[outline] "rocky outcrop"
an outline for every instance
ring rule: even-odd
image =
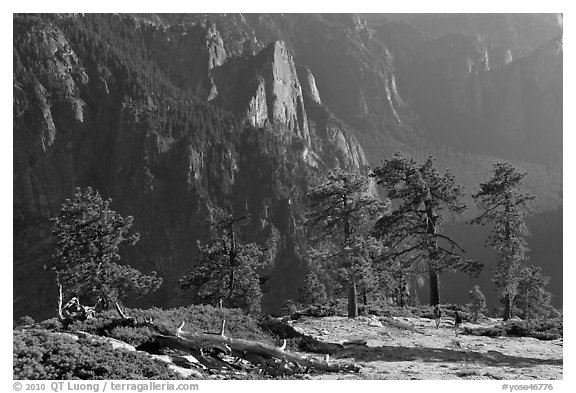
[[[322,103],[315,79],[312,73],[307,66],[297,66],[298,75],[301,81],[302,91],[304,96],[313,103],[318,104]]]
[[[309,141],[308,123],[306,113],[304,109],[302,89],[296,72],[296,68],[292,56],[282,41],[278,41],[271,44],[260,53],[257,59],[262,65],[259,71],[263,77],[266,85],[266,94],[268,109],[268,119],[273,123],[279,123],[285,125],[292,131],[306,141]]]
[[[498,139],[503,142],[502,147],[520,157],[546,162],[557,158],[557,154],[562,150],[563,128],[562,116],[563,110],[562,94],[563,90],[563,53],[562,36],[550,41],[529,56],[512,62],[506,66],[488,73],[483,84],[483,98],[486,103],[483,115],[490,129],[494,130]]]
[[[557,35],[561,34],[562,28],[562,15],[550,13],[544,14],[506,14],[500,13],[498,14],[401,14],[373,15],[367,16],[371,25],[380,25],[381,23],[398,22],[404,23],[422,34],[432,38],[436,38],[452,34],[461,34],[476,38],[482,43],[483,49],[488,55],[490,69],[502,66],[513,60],[526,56]]]
[[[217,31],[203,25],[189,26],[179,31],[152,24],[138,25],[129,18],[109,15],[92,17],[15,17],[14,124],[14,280],[18,284],[14,296],[15,315],[29,314],[40,318],[54,315],[55,280],[41,268],[51,256],[53,248],[50,221],[77,186],[91,186],[113,200],[112,208],[124,216],[133,215],[140,240],[136,246],[122,251],[123,260],[147,273],[153,270],[165,280],[165,285],[152,298],[136,304],[177,305],[186,300],[175,295],[176,282],[194,262],[197,241],[210,241],[209,215],[211,206],[219,206],[253,217],[244,234],[247,240],[278,245],[270,248],[268,258],[272,264],[270,300],[263,302],[268,310],[279,309],[284,299],[295,296],[303,266],[298,248],[295,209],[300,207],[306,173],[303,157],[309,149],[309,129],[303,94],[292,57],[283,43],[276,43],[260,54],[227,60]],[[105,40],[95,30],[102,27],[99,17],[126,34],[142,34],[142,45],[129,55],[117,49],[124,44],[119,35]],[[258,129],[242,123],[248,110],[255,110]],[[224,104],[228,98],[235,115],[205,101]],[[197,92],[204,100],[190,99],[189,92]],[[223,69],[235,71],[220,79]],[[238,88],[249,85],[255,89]]]
[[[218,95],[218,91],[213,79],[212,70],[224,64],[228,56],[219,32],[213,23],[205,22],[184,26],[178,25],[166,28],[158,25],[140,27],[146,31],[149,38],[145,41],[154,59],[178,87],[190,91],[208,101],[214,100]]]
[[[227,18],[215,16],[216,24],[198,19],[187,27],[174,27],[154,33],[161,36],[170,34],[171,54],[165,48],[161,49],[163,54],[161,58],[178,58],[182,50],[177,48],[187,46],[189,50],[194,49],[203,62],[208,61],[209,67],[205,69],[194,67],[191,74],[203,81],[208,81],[209,89],[197,87],[195,91],[204,91],[203,96],[214,103],[241,116],[253,127],[274,129],[287,141],[298,139],[302,157],[313,167],[344,167],[359,168],[367,164],[363,151],[354,138],[352,129],[342,123],[342,127],[332,127],[330,132],[321,132],[321,137],[311,135],[309,124],[310,106],[322,104],[315,77],[307,66],[296,66],[291,49],[283,40],[275,40],[253,54],[253,49],[263,45],[255,32],[249,28],[251,22],[259,26],[274,22],[273,18],[246,18],[240,15]],[[393,74],[389,74],[390,79],[381,85],[393,113],[397,118],[404,104],[399,96]],[[359,105],[365,105],[365,114],[372,103],[360,93]],[[166,38],[151,40],[150,49],[157,54],[155,47],[166,41]],[[175,62],[194,63],[194,59],[185,57]],[[326,152],[339,152],[333,157],[329,157]],[[180,84],[181,76],[175,76],[176,83]],[[230,41],[231,35],[242,42]],[[316,139],[315,147],[311,147],[311,139]],[[209,56],[205,58],[206,47],[210,51]],[[323,160],[319,151],[325,151]],[[225,33],[220,33],[218,29],[226,29]],[[191,44],[192,37],[198,37]]]
[[[210,74],[209,79],[209,92],[207,98],[208,101],[212,101],[218,94],[211,72],[212,69],[220,66],[226,61],[226,53],[222,39],[214,24],[213,24],[208,28],[206,30],[206,44],[208,51],[208,73]]]
[[[539,162],[550,162],[561,151],[562,61],[561,39],[552,40],[528,56],[513,60],[509,59],[495,65],[490,58],[491,48],[480,38],[461,34],[449,34],[436,39],[430,39],[423,44],[403,73],[400,83],[414,110],[420,119],[424,135],[427,140],[475,153],[495,155],[509,159],[535,160]],[[543,129],[548,129],[547,136],[543,137]]]
[[[336,168],[358,170],[367,170],[369,163],[363,149],[356,139],[351,128],[338,119],[324,106],[307,100],[306,105],[309,114],[310,124],[310,132],[312,137],[311,152],[311,165],[323,169],[331,169]]]
[[[495,156],[545,160],[561,152],[562,108],[562,46],[552,42],[528,57],[503,44],[509,50],[498,54],[484,37],[464,37],[457,31],[443,39],[432,38],[414,28],[390,24],[384,32],[375,28],[372,19],[333,15],[203,15],[150,17],[110,15],[67,15],[15,16],[13,105],[14,121],[14,251],[15,309],[52,313],[55,287],[42,268],[51,251],[50,220],[77,186],[92,186],[114,201],[113,208],[123,215],[133,215],[142,240],[122,257],[146,272],[153,270],[166,279],[160,294],[146,304],[176,305],[175,283],[195,258],[195,241],[211,238],[207,222],[211,206],[223,206],[253,217],[247,230],[249,240],[275,239],[272,293],[264,301],[266,310],[278,309],[283,300],[297,295],[299,273],[305,266],[300,257],[295,210],[302,209],[302,195],[310,167],[361,169],[400,149],[423,154],[446,152],[446,165],[465,170]],[[470,151],[491,156],[469,158]]]
[[[240,114],[254,127],[281,127],[290,132],[289,139],[295,137],[303,142],[302,157],[310,166],[318,168],[339,168],[356,169],[365,168],[369,163],[362,148],[354,137],[352,129],[334,116],[322,103],[314,76],[306,66],[296,66],[290,51],[281,40],[269,45],[255,56],[248,56],[226,64],[216,72],[216,83],[221,94],[215,102]],[[395,85],[391,85],[394,90],[391,94],[397,94]]]
[[[268,115],[268,105],[266,91],[266,83],[263,77],[259,76],[256,76],[256,89],[249,101],[246,112],[246,117],[252,126],[258,127],[262,127],[267,124],[269,118]]]
[[[88,82],[88,77],[85,71],[64,35],[60,30],[47,26],[39,26],[18,37],[22,46],[30,44],[22,53],[15,53],[15,68],[31,66],[39,77],[14,84],[14,113],[17,118],[31,114],[38,116],[38,120],[34,144],[40,147],[45,151],[53,144],[56,137],[56,132],[51,107],[56,106],[67,106],[72,112],[77,124],[82,123],[84,119],[84,103],[79,94],[80,87]],[[32,59],[39,59],[38,63],[33,65],[28,63]],[[33,90],[33,95],[29,96],[25,93],[25,89]]]
[[[432,100],[431,93],[440,96],[443,104],[448,106],[451,110],[455,110],[464,115],[480,117],[482,113],[482,93],[481,89],[482,77],[489,69],[489,61],[488,56],[476,38],[455,34],[428,41],[422,48],[418,60],[418,71],[422,76],[423,89],[427,92],[425,97],[417,100]],[[436,81],[436,85],[430,86],[432,82]]]
[[[255,127],[263,127],[269,124],[283,127],[291,133],[288,137],[294,136],[304,141],[305,145],[309,145],[310,139],[307,116],[304,106],[303,93],[292,56],[283,41],[275,41],[254,56],[248,56],[233,62],[220,70],[215,78],[217,87],[222,93],[215,102],[223,107],[231,109],[245,117],[250,124]]]
[[[25,29],[15,22],[14,78],[13,159],[13,183],[14,279],[18,286],[32,278],[37,281],[25,291],[15,292],[14,297],[15,308],[22,304],[44,298],[49,287],[42,266],[50,255],[50,239],[51,233],[49,219],[56,213],[63,196],[78,184],[77,171],[84,167],[83,161],[76,161],[70,141],[77,139],[86,121],[86,109],[80,91],[90,81],[70,43],[62,31],[49,24],[37,24]]]

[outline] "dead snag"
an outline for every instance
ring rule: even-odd
[[[281,373],[283,368],[294,371],[307,369],[329,372],[359,372],[359,367],[355,365],[342,365],[312,360],[279,348],[258,342],[242,339],[236,339],[214,334],[184,332],[181,324],[177,336],[155,335],[153,339],[155,344],[162,348],[168,348],[180,350],[192,354],[200,352],[205,358],[208,353],[212,354],[216,353],[224,356],[217,357],[219,367],[222,361],[226,363],[229,359],[241,358],[245,359],[267,372],[274,374]]]
[[[128,318],[124,312],[119,305],[118,302],[115,302],[115,308],[117,312],[121,318],[122,319],[128,319]]]
[[[64,321],[65,319],[63,313],[62,305],[63,301],[63,294],[62,285],[58,282],[59,295],[58,300],[58,316],[60,321]]]
[[[61,284],[58,280],[58,289],[59,293],[58,298],[58,317],[61,322],[65,325],[72,323],[75,321],[83,321],[87,319],[91,319],[95,317],[96,312],[95,307],[89,306],[85,306],[80,303],[77,297],[71,298],[67,303],[63,305],[63,289]]]

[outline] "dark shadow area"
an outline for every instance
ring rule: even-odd
[[[485,364],[491,366],[526,367],[538,365],[554,365],[559,366],[563,365],[563,359],[542,359],[511,356],[494,351],[490,351],[486,353],[472,351],[456,350],[444,348],[424,348],[392,346],[382,346],[378,347],[364,347],[348,348],[335,354],[334,357],[340,359],[353,358],[357,361],[362,361],[366,362],[375,361],[412,361],[421,360],[425,362],[450,362],[469,361]]]

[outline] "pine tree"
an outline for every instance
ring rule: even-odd
[[[473,317],[473,321],[477,323],[479,315],[486,307],[486,302],[484,294],[481,291],[479,286],[475,285],[472,290],[469,291],[469,298],[470,302],[468,305],[469,310]]]
[[[388,260],[386,264],[381,263],[383,272],[380,274],[381,280],[381,286],[385,287],[387,291],[394,300],[396,305],[400,307],[405,307],[410,300],[408,277],[417,272],[416,266],[413,263],[412,259],[407,257],[399,257],[399,258]]]
[[[467,208],[463,201],[463,188],[455,183],[454,178],[448,170],[442,176],[434,166],[434,159],[431,157],[422,164],[409,157],[398,154],[385,161],[372,172],[379,185],[383,186],[389,199],[398,207],[377,222],[374,229],[375,236],[382,241],[388,250],[383,257],[391,263],[398,258],[407,258],[409,270],[416,270],[418,266],[424,264],[429,276],[430,292],[430,305],[440,304],[440,274],[449,269],[467,271],[471,273],[478,273],[482,267],[478,262],[465,258],[463,249],[451,238],[441,233],[444,217],[449,214],[461,214]]]
[[[327,299],[325,286],[320,281],[314,272],[310,272],[306,277],[303,286],[299,290],[299,300],[301,304],[308,305],[312,305],[321,304],[325,303]]]
[[[199,258],[187,274],[179,280],[180,288],[191,298],[193,303],[210,304],[217,304],[222,300],[226,307],[243,309],[249,313],[259,313],[260,309],[262,294],[260,286],[260,280],[266,270],[262,249],[255,243],[242,243],[238,238],[238,226],[248,218],[244,217],[234,217],[225,210],[213,207],[210,211],[212,227],[217,232],[216,239],[208,245],[203,245],[198,242]]]
[[[46,267],[54,271],[67,296],[76,296],[88,302],[95,302],[101,295],[113,300],[124,300],[132,296],[140,296],[159,288],[163,281],[154,275],[148,276],[133,268],[120,263],[119,247],[123,245],[134,245],[139,239],[139,233],[131,233],[133,217],[124,218],[110,208],[111,199],[103,200],[99,193],[89,188],[84,190],[77,188],[74,196],[63,204],[58,216],[52,219],[53,231],[56,241],[54,257]]]
[[[227,238],[220,238],[208,245],[198,243],[199,257],[193,267],[179,281],[180,287],[194,304],[209,304],[216,305],[222,300],[225,306],[231,308],[240,308],[251,314],[256,314],[260,312],[261,299],[262,295],[260,285],[258,270],[259,270],[262,253],[259,247],[255,243],[241,244],[235,244],[234,263],[231,263],[229,250],[230,246]]]
[[[526,173],[521,173],[508,162],[494,164],[494,175],[489,181],[480,184],[480,190],[473,197],[481,211],[480,215],[471,221],[476,224],[484,224],[489,223],[495,225],[486,243],[497,251],[498,259],[495,275],[493,280],[500,292],[504,303],[504,312],[503,319],[507,320],[512,317],[513,309],[513,303],[522,274],[521,262],[527,259],[528,248],[524,237],[529,234],[524,219],[527,203],[535,196],[519,192],[519,186]]]
[[[530,319],[542,317],[547,317],[553,309],[550,303],[552,294],[545,289],[549,282],[550,277],[542,275],[541,268],[533,265],[529,265],[522,268],[518,285],[517,294],[515,297],[515,304],[517,308],[521,310],[525,319]]]
[[[370,249],[375,246],[375,242],[365,238],[366,232],[365,228],[368,220],[377,219],[385,210],[388,205],[371,193],[369,178],[365,175],[338,169],[330,172],[308,191],[308,196],[311,208],[307,218],[308,228],[316,235],[311,238],[314,247],[310,249],[313,258],[326,262],[331,265],[331,270],[336,271],[348,290],[348,317],[355,318],[358,314],[357,298],[358,294],[358,284],[370,274]]]
[[[282,308],[282,314],[286,316],[289,316],[297,312],[297,308],[293,301],[290,299],[289,299],[285,301]]]

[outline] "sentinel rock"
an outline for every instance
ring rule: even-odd
[[[240,115],[253,127],[266,128],[273,128],[280,131],[285,139],[289,140],[295,137],[303,141],[301,156],[308,165],[317,168],[333,168],[360,169],[368,166],[368,161],[362,148],[354,136],[352,129],[337,119],[322,103],[314,75],[306,66],[295,66],[294,59],[283,41],[274,41],[255,55],[246,54],[227,59],[222,65],[213,70],[215,84],[219,93],[214,103]],[[392,94],[397,95],[394,80],[391,85]]]
[[[258,72],[263,78],[267,108],[267,120],[274,124],[278,123],[285,125],[288,129],[308,143],[310,138],[309,133],[307,116],[304,108],[302,88],[299,81],[292,56],[282,41],[277,41],[271,44],[258,54],[257,60],[261,65]],[[258,88],[257,92],[262,93],[262,89]],[[263,124],[256,124],[262,127]]]
[[[215,85],[219,93],[217,98],[213,102],[218,105],[234,112],[246,119],[248,123],[255,127],[263,127],[271,125],[289,132],[283,136],[290,138],[295,137],[304,141],[305,146],[309,145],[310,139],[307,115],[304,105],[304,95],[292,56],[282,41],[277,41],[270,44],[256,55],[249,54],[231,59],[213,71]]]

